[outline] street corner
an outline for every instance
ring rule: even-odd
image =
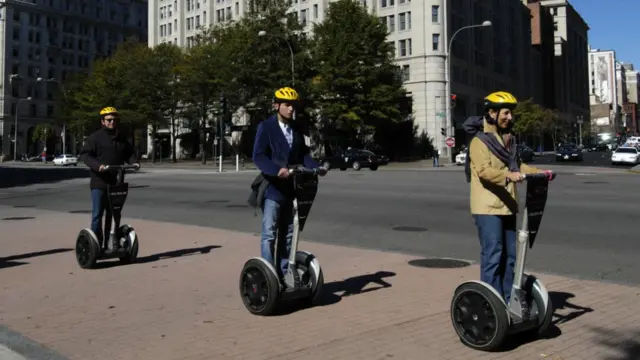
[[[629,170],[630,173],[639,174],[640,174],[640,165],[637,165],[635,166],[630,169]]]
[[[0,360],[28,360],[35,359],[58,360],[68,360],[68,359],[40,344],[11,329],[6,326],[0,324]]]

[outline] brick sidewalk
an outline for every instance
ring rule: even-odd
[[[0,276],[3,296],[0,308],[0,322],[71,359],[256,359],[464,359],[638,359],[640,349],[640,292],[638,288],[538,274],[552,294],[557,309],[554,327],[548,339],[520,345],[502,353],[484,354],[464,347],[454,334],[449,317],[449,306],[454,288],[463,280],[478,278],[476,265],[460,269],[426,269],[408,265],[411,256],[304,242],[302,247],[317,255],[325,274],[325,305],[275,317],[251,316],[241,303],[238,292],[238,279],[242,263],[259,252],[258,239],[253,235],[208,228],[138,220],[132,221],[141,236],[140,263],[129,266],[118,266],[97,270],[80,270],[72,250],[79,228],[87,224],[90,216],[0,207],[0,218],[11,216],[36,217],[30,220],[1,221]],[[199,249],[191,254],[178,257],[180,249]]]

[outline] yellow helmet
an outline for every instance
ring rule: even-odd
[[[277,90],[274,95],[274,102],[295,102],[299,100],[299,96],[297,92],[297,91],[292,88],[288,87],[284,87]]]
[[[505,108],[508,109],[513,109],[517,106],[518,102],[516,98],[510,93],[502,91],[498,91],[490,94],[484,98],[485,102],[485,108],[497,110]]]
[[[100,112],[100,116],[103,117],[110,114],[117,114],[118,112],[116,108],[114,107],[104,107]]]

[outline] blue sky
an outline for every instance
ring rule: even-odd
[[[617,60],[621,62],[632,62],[636,71],[640,70],[640,47],[638,47],[636,37],[637,30],[634,26],[639,22],[638,14],[640,14],[640,0],[568,0],[587,23],[590,28],[588,35],[590,47],[606,50],[615,50]],[[625,27],[630,30],[624,31]]]

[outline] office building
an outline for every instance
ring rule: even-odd
[[[554,44],[555,62],[554,66],[555,90],[554,95],[556,100],[555,108],[560,111],[565,120],[575,124],[578,118],[582,118],[585,124],[589,124],[590,110],[590,103],[589,66],[587,57],[588,53],[588,25],[571,4],[566,0],[528,0],[529,3],[538,3],[549,9],[554,19]]]
[[[0,11],[2,31],[0,39],[0,58],[5,62],[0,68],[2,75],[2,91],[0,131],[2,143],[2,153],[13,157],[17,115],[17,158],[24,154],[39,154],[45,147],[32,138],[37,125],[44,122],[53,123],[56,112],[56,94],[60,94],[65,80],[74,73],[91,71],[93,60],[111,55],[124,39],[133,36],[146,40],[147,32],[147,0],[94,0],[88,1],[66,0],[7,0]],[[46,147],[48,153],[62,153],[61,127],[55,126],[54,135]],[[74,142],[67,137],[67,151],[71,151]]]
[[[512,92],[520,99],[531,97],[531,30],[530,11],[521,0],[489,0],[483,1],[449,0],[448,20],[444,11],[444,0],[361,0],[362,5],[386,23],[390,34],[388,39],[395,47],[397,64],[402,71],[406,88],[411,95],[414,122],[436,140],[439,148],[445,149],[441,128],[446,128],[444,112],[450,101],[445,98],[445,85],[446,43],[457,30],[470,25],[479,25],[488,20],[492,22],[492,27],[477,27],[463,30],[456,35],[451,51],[451,92],[457,96],[457,104],[452,113],[458,139],[465,139],[460,125],[469,116],[483,113],[483,97],[492,91],[503,90]],[[172,42],[184,47],[189,46],[200,25],[211,25],[242,17],[248,1],[240,0],[150,0],[149,5],[149,45],[154,46],[163,42]],[[299,21],[310,29],[313,22],[322,22],[330,0],[294,0],[290,10],[297,13]],[[447,129],[447,134],[453,134],[453,130]]]
[[[617,63],[615,51],[609,50],[589,49],[588,57],[590,92],[590,106],[597,105],[605,105],[610,110],[607,117],[601,115],[593,120],[591,128],[598,132],[603,132],[603,129],[607,129],[612,132],[620,128],[621,122],[622,105],[619,101],[619,90],[616,72],[616,65]]]

